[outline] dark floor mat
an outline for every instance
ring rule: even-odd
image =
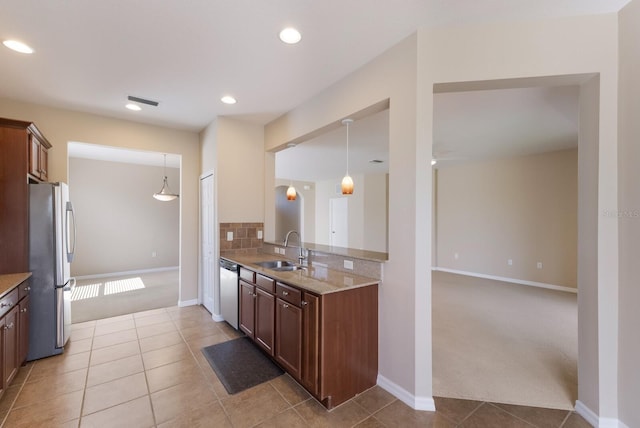
[[[234,394],[272,379],[285,373],[265,355],[246,337],[236,339],[202,348],[202,352],[229,394]]]

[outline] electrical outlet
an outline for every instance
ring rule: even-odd
[[[353,261],[349,260],[344,260],[344,268],[347,269],[353,270]]]
[[[281,255],[285,255],[286,253],[286,249],[284,248],[280,248],[279,250]]]
[[[153,258],[157,257],[157,253],[158,252],[154,251],[151,253],[151,257]]]
[[[456,251],[454,254],[454,259],[457,260],[459,259],[459,255]]]
[[[507,264],[510,266],[514,265],[513,264],[513,260],[512,259],[508,259]]]
[[[541,262],[537,262],[537,269],[542,269],[543,267],[543,263]]]
[[[257,239],[262,239],[263,237],[263,232],[262,230],[258,230],[257,233]]]
[[[227,234],[227,241],[233,241],[233,231],[228,231]]]
[[[278,247],[274,247],[274,252],[277,254],[279,254],[280,251]]]

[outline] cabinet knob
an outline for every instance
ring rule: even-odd
[[[24,291],[30,291],[31,289],[31,287],[30,286],[26,286],[24,289]]]
[[[308,302],[306,301],[301,301],[301,305],[304,306],[308,305]]]
[[[258,294],[254,293],[253,292],[252,297],[256,298],[258,296],[256,295]]]
[[[283,304],[283,308],[286,308],[284,309],[289,308],[289,305],[287,304]]]
[[[283,290],[282,293],[282,295],[287,296],[289,293],[288,292]]]
[[[27,312],[27,308],[23,308],[25,309],[21,309],[20,312],[22,313],[26,313]]]

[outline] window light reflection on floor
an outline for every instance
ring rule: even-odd
[[[140,276],[134,278],[130,278],[119,280],[105,282],[104,287],[104,296],[108,295],[122,293],[129,291],[146,288]]]
[[[86,299],[97,297],[99,295],[100,287],[103,283],[96,283],[94,284],[90,284],[79,286],[74,287],[72,292],[71,299],[72,301],[76,301]]]

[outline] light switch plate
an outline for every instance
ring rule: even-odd
[[[353,270],[353,261],[349,260],[344,260],[344,268],[347,269]]]
[[[263,238],[263,234],[262,230],[258,230],[257,233],[257,239],[261,239]]]
[[[227,234],[227,241],[233,241],[233,233],[232,231],[228,231]]]

